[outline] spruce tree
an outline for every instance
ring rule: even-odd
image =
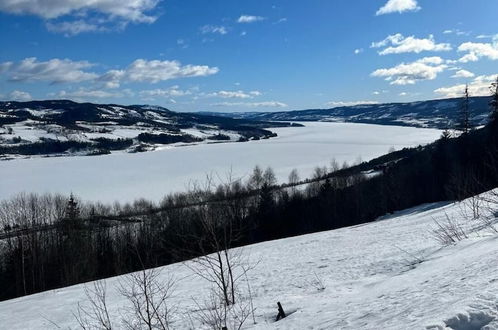
[[[471,129],[470,116],[470,96],[468,86],[467,84],[463,95],[463,99],[461,104],[460,109],[458,121],[456,129],[460,131],[464,134],[468,134]]]
[[[491,110],[491,121],[495,123],[498,122],[498,77],[497,75],[496,81],[492,83],[490,88],[492,93],[492,98],[490,102]]]
[[[80,213],[79,207],[77,202],[74,197],[73,194],[71,194],[66,206],[65,215],[66,221],[67,221],[73,224],[79,219]]]

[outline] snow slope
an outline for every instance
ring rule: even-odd
[[[442,247],[431,234],[435,219],[444,219],[447,215],[455,219],[462,219],[462,204],[440,203],[416,207],[384,218],[374,223],[258,244],[244,248],[244,252],[251,260],[260,262],[249,274],[256,311],[256,325],[249,319],[244,329],[430,329],[434,330],[451,329],[467,330],[474,329],[498,329],[498,237],[484,229],[455,245]],[[0,324],[2,329],[55,329],[54,322],[62,329],[77,328],[70,311],[75,311],[77,302],[84,301],[84,285],[78,285],[0,303]],[[198,309],[191,299],[203,300],[206,294],[207,282],[195,276],[183,263],[162,267],[163,278],[173,275],[179,282],[171,302],[178,309],[172,329],[190,329],[190,319],[194,319],[194,329],[203,329],[195,320]],[[120,278],[107,279],[109,303],[112,315],[117,319],[125,302],[115,290]],[[281,303],[290,316],[278,322],[274,322],[277,301]],[[324,289],[320,290],[317,278],[323,283]],[[475,226],[476,222],[468,220],[468,226]]]
[[[191,181],[204,182],[207,174],[213,174],[215,179],[224,179],[230,170],[235,178],[246,177],[256,165],[273,167],[279,180],[284,182],[293,168],[298,169],[300,177],[309,177],[316,166],[328,166],[333,157],[340,163],[345,161],[352,163],[360,157],[365,161],[383,155],[392,147],[398,149],[430,143],[440,136],[440,130],[408,127],[388,126],[344,123],[310,123],[304,127],[276,128],[270,129],[278,134],[277,138],[239,143],[208,144],[180,147],[167,147],[151,152],[134,154],[118,153],[95,157],[71,157],[18,159],[0,162],[0,172],[2,176],[0,187],[0,199],[4,199],[20,192],[58,192],[66,194],[73,193],[87,200],[95,200],[111,202],[118,200],[122,202],[142,197],[159,200],[167,193],[186,190]]]

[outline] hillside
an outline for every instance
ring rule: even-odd
[[[429,329],[433,330],[454,329],[498,329],[497,297],[498,285],[496,274],[498,251],[497,236],[488,228],[481,228],[481,220],[464,220],[467,201],[462,203],[441,203],[421,205],[380,219],[374,223],[252,245],[242,250],[249,263],[258,264],[248,274],[255,312],[255,324],[250,316],[242,329]],[[76,312],[78,302],[87,307],[83,284],[11,300],[0,302],[0,324],[7,329],[78,329],[72,312]],[[210,329],[199,321],[202,311],[194,301],[202,304],[208,297],[208,283],[191,271],[192,261],[184,264],[174,264],[161,268],[160,280],[165,281],[172,275],[177,281],[176,288],[167,303],[173,307],[171,329]],[[470,237],[449,246],[442,246],[433,234],[437,220],[443,222],[447,217],[467,229]],[[106,280],[109,309],[115,327],[119,328],[127,302],[118,292],[118,283],[124,283],[124,276]],[[281,302],[289,316],[278,322],[275,321],[277,300]],[[239,289],[244,297],[240,304],[248,303],[248,288],[245,279]],[[481,217],[495,221],[494,217],[484,212]]]
[[[462,99],[457,98],[449,99],[434,100],[406,103],[397,103],[375,104],[336,107],[328,109],[317,109],[301,110],[278,112],[258,112],[236,113],[209,113],[212,115],[217,115],[227,117],[257,120],[286,121],[337,121],[359,123],[366,123],[388,125],[397,125],[432,128],[438,128],[442,129],[450,127],[458,120],[458,112]],[[471,119],[474,125],[482,125],[486,123],[489,116],[489,97],[472,97],[470,103],[472,114]]]
[[[125,150],[129,152],[135,152],[153,150],[159,145],[245,141],[255,139],[275,137],[275,134],[265,129],[271,127],[284,127],[290,125],[285,123],[273,123],[242,119],[233,119],[194,114],[177,113],[161,107],[142,105],[128,106],[109,104],[78,103],[66,100],[15,102],[0,102],[0,158],[10,158],[17,155],[76,155],[92,155],[109,153],[114,150]]]

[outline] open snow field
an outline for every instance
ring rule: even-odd
[[[417,207],[369,224],[253,245],[243,248],[251,263],[260,262],[248,275],[254,301],[256,324],[249,318],[244,329],[421,329],[443,330],[498,329],[498,237],[487,230],[482,230],[455,245],[443,247],[433,238],[434,219],[444,219],[446,214],[456,220],[462,217],[460,204],[439,203]],[[0,302],[0,328],[5,329],[56,329],[55,323],[62,329],[77,329],[72,312],[76,311],[77,302],[85,303],[84,284],[7,301]],[[175,264],[161,268],[161,278],[175,277],[179,282],[170,303],[178,311],[174,316],[173,329],[204,329],[196,320],[198,309],[193,300],[201,301],[206,298],[208,285],[184,264]],[[116,290],[120,277],[107,279],[108,301],[116,328],[120,328],[119,321],[125,301]],[[281,302],[285,310],[292,313],[280,322],[274,322],[277,301]],[[317,283],[318,278],[323,284],[323,291]],[[243,282],[242,291],[247,287]]]
[[[0,162],[0,200],[21,192],[58,192],[66,194],[72,192],[86,200],[115,201],[129,201],[141,197],[158,200],[168,192],[183,191],[194,181],[204,182],[206,175],[211,174],[225,180],[227,172],[232,171],[234,178],[246,177],[256,165],[273,167],[280,181],[285,181],[293,168],[297,168],[301,177],[308,177],[315,167],[329,165],[332,157],[341,163],[345,161],[353,162],[360,157],[365,161],[387,153],[391,146],[397,149],[432,142],[440,136],[440,131],[431,129],[346,123],[325,123],[311,122],[305,123],[306,127],[273,129],[280,136],[268,140],[254,141],[243,143],[226,143],[166,148],[152,152],[133,154],[118,152],[111,155],[95,156],[19,159]]]

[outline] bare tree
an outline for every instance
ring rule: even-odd
[[[253,170],[253,171],[247,182],[249,189],[256,190],[260,189],[264,182],[263,172],[261,168],[257,165]]]
[[[273,186],[277,184],[277,181],[276,176],[272,168],[268,166],[263,174],[263,184],[264,184],[268,186]]]
[[[186,264],[194,273],[207,281],[217,289],[219,295],[223,297],[224,304],[229,305],[236,303],[237,283],[241,275],[239,272],[243,262],[242,257],[242,249],[230,249],[238,237],[233,224],[224,224],[220,217],[216,217],[208,206],[200,206],[203,210],[200,222],[202,229],[202,237],[197,237],[198,245],[201,255],[190,262]]]
[[[175,285],[174,279],[170,277],[163,281],[159,280],[160,272],[158,269],[148,269],[127,275],[120,284],[119,289],[119,293],[127,299],[130,304],[127,308],[127,316],[123,320],[125,327],[131,330],[146,329],[150,330],[154,329],[167,330],[171,328],[171,323],[173,311],[168,301],[171,297],[173,293]]]
[[[231,305],[226,305],[216,292],[211,292],[209,299],[201,303],[194,300],[194,302],[197,308],[197,312],[195,318],[203,325],[207,326],[213,330],[227,329],[240,330],[244,324],[254,311],[252,305],[252,301],[246,301]]]
[[[298,189],[295,185],[297,185],[298,184],[300,180],[299,175],[297,169],[293,169],[290,173],[288,178],[288,182],[290,186],[291,184],[290,191],[291,195],[295,195],[297,193]]]
[[[85,293],[89,306],[84,306],[78,302],[78,307],[77,312],[73,314],[81,329],[85,330],[96,329],[113,330],[113,324],[110,315],[107,303],[106,288],[106,283],[103,281],[95,281],[92,289],[85,285]]]

